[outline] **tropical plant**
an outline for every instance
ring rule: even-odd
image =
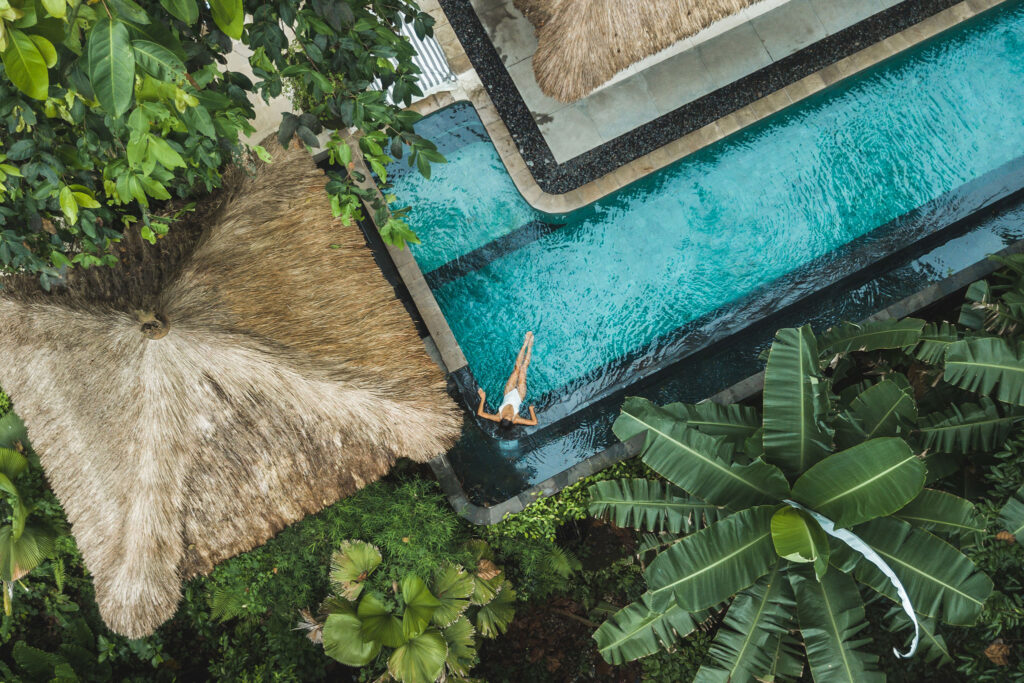
[[[483,541],[470,541],[466,547],[477,563],[470,572],[458,565],[446,564],[438,568],[429,586],[422,578],[411,573],[392,583],[390,592],[376,590],[368,582],[383,560],[379,548],[361,541],[346,541],[332,556],[330,578],[335,594],[321,604],[321,621],[305,610],[299,625],[313,642],[322,643],[326,654],[347,666],[362,667],[381,657],[386,647],[388,674],[402,683],[432,683],[437,680],[464,680],[476,662],[476,634],[491,639],[505,631],[514,614],[515,594],[500,568],[495,565],[489,547]]]
[[[988,351],[948,326],[927,326],[918,319],[857,324],[843,323],[816,339],[809,327],[780,330],[768,354],[761,407],[707,403],[656,406],[640,398],[627,399],[613,428],[620,440],[643,439],[643,461],[669,483],[638,480],[599,483],[592,487],[592,512],[609,516],[618,524],[672,534],[645,571],[648,593],[607,620],[594,635],[605,660],[618,664],[651,654],[693,630],[709,609],[725,611],[707,662],[698,672],[697,681],[798,678],[803,667],[800,643],[815,681],[882,680],[876,657],[864,650],[864,604],[858,583],[908,609],[908,621],[925,650],[944,646],[934,624],[973,625],[992,589],[992,581],[947,541],[969,541],[984,531],[971,502],[925,486],[933,465],[946,462],[937,456],[995,448],[1021,416],[1022,396],[1012,391],[1019,362],[996,369],[969,361]],[[967,404],[961,387],[1012,400],[1009,407],[983,397]],[[917,401],[914,389],[928,388]]]
[[[37,565],[54,554],[58,531],[48,520],[32,517],[34,505],[24,497],[15,484],[15,480],[25,472],[29,465],[28,459],[13,447],[20,442],[0,442],[0,491],[11,508],[9,522],[0,527],[0,583],[2,581],[4,613],[11,616],[15,583],[32,571]],[[7,433],[8,439],[20,430],[20,422],[14,413],[9,413],[0,420],[0,439]]]
[[[278,138],[287,145],[294,136],[316,148],[323,121],[339,122],[366,135],[357,145],[374,170],[408,150],[408,161],[428,175],[431,161],[444,161],[433,146],[412,130],[420,115],[401,109],[419,92],[412,47],[393,27],[408,21],[422,36],[431,32],[432,18],[407,0],[285,0],[269,3],[228,0],[0,0],[0,270],[36,272],[44,289],[67,267],[109,265],[115,261],[113,246],[127,229],[137,229],[152,242],[190,205],[169,208],[160,203],[173,197],[187,199],[220,186],[223,167],[244,151],[238,135],[252,133],[250,95],[279,96],[284,78],[297,79],[310,95],[306,110],[283,115]],[[414,237],[398,214],[393,215],[357,172],[332,172],[327,188],[336,214],[347,221],[360,217],[361,199],[371,202],[386,240],[399,244]],[[223,67],[237,39],[253,50],[250,60],[257,82]],[[354,151],[337,136],[329,145],[334,160],[348,166]],[[393,105],[380,89],[390,89]],[[291,41],[301,47],[287,51]]]

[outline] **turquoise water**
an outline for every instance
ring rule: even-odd
[[[399,202],[414,205],[410,221],[424,242],[413,251],[424,272],[430,271],[536,218],[565,225],[560,229],[434,291],[478,382],[494,397],[499,395],[525,330],[533,330],[538,338],[528,380],[531,400],[598,373],[608,362],[646,348],[667,334],[939,196],[1024,154],[1024,7],[1017,3],[844,83],[703,150],[574,214],[556,218],[533,211],[519,196],[477,121],[448,131],[438,143],[451,162],[437,168],[431,182],[405,172],[392,175]],[[435,125],[443,127],[460,116],[443,112]]]

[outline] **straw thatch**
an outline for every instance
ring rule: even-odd
[[[446,395],[441,371],[430,361],[406,312],[377,268],[357,226],[345,227],[331,216],[324,189],[325,179],[304,150],[295,145],[249,175],[238,172],[218,201],[203,207],[210,215],[199,240],[186,229],[152,249],[137,239],[126,242],[120,268],[75,274],[65,291],[49,295],[33,291],[17,278],[5,280],[0,299],[0,381],[27,425],[47,476],[65,510],[95,586],[100,611],[110,628],[131,638],[146,635],[175,613],[183,580],[209,571],[218,562],[262,543],[285,526],[383,476],[398,456],[423,462],[452,446],[462,424],[456,406]]]
[[[532,61],[537,82],[544,94],[564,102],[573,102],[585,96],[628,66],[704,29],[713,23],[753,4],[759,0],[514,0],[514,5],[535,24],[538,36],[538,47]]]

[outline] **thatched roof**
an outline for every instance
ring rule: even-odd
[[[100,611],[110,628],[131,638],[146,635],[175,613],[183,580],[210,571],[214,564],[260,544],[286,526],[381,477],[399,456],[423,462],[451,447],[462,425],[458,410],[446,394],[442,373],[429,359],[408,316],[374,262],[359,230],[332,219],[324,188],[326,179],[304,150],[294,145],[249,176],[238,171],[218,200],[200,208],[210,213],[199,241],[185,228],[152,248],[136,239],[127,240],[120,268],[77,272],[65,291],[47,295],[9,277],[0,293],[0,382],[25,422],[51,485],[63,505],[95,586]]]
[[[716,21],[754,4],[757,0],[514,0],[514,5],[535,24],[539,45],[532,62],[538,84],[544,93],[563,102],[571,102],[580,99],[630,65],[706,28]]]

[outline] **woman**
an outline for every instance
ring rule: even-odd
[[[514,425],[534,426],[538,424],[533,405],[529,407],[530,419],[519,417],[521,405],[526,393],[526,373],[531,359],[534,337],[533,332],[526,332],[524,343],[518,354],[514,369],[505,386],[503,401],[496,414],[489,414],[484,411],[486,394],[482,389],[478,389],[480,403],[477,416],[499,423],[502,428],[506,429]]]

